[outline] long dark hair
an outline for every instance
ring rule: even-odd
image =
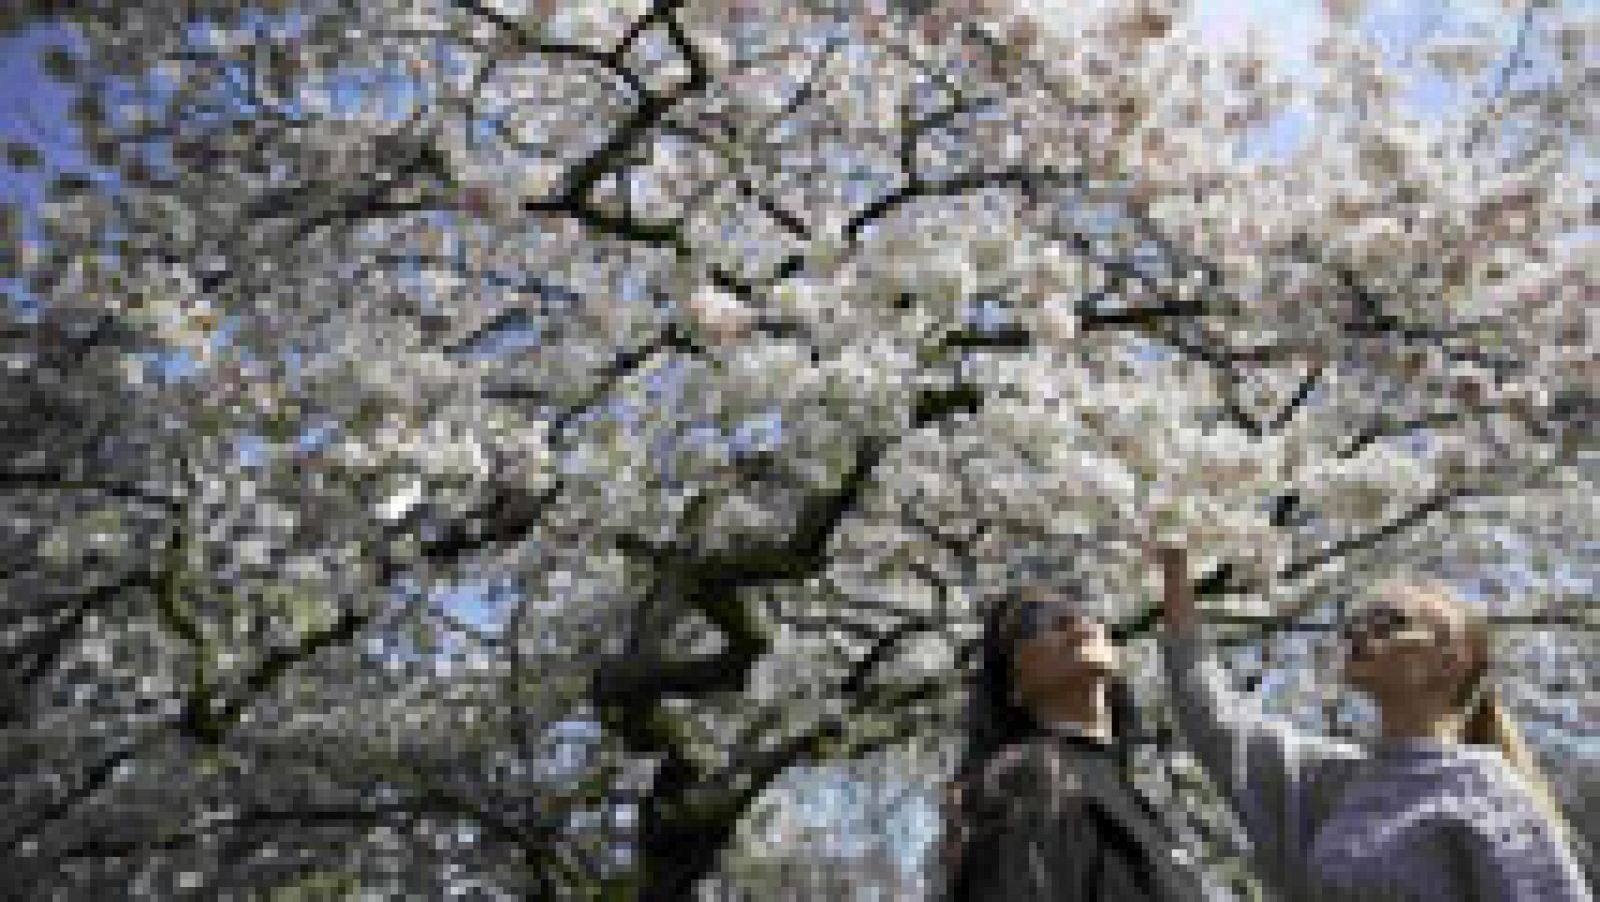
[[[1045,735],[1045,731],[1029,711],[1017,703],[1013,691],[1015,653],[1020,637],[1020,593],[1014,590],[988,606],[983,613],[977,651],[978,661],[969,676],[963,728],[964,746],[944,806],[944,827],[938,853],[944,898],[959,898],[956,888],[968,838],[971,788],[984,772],[985,766],[1004,748]],[[1107,686],[1113,752],[1125,776],[1131,775],[1132,752],[1142,736],[1131,690],[1125,679],[1113,675]]]
[[[1043,734],[1043,729],[1027,709],[1017,704],[1013,690],[1015,652],[1019,638],[1019,594],[1014,592],[988,607],[983,615],[978,650],[978,661],[969,678],[964,725],[965,745],[957,774],[958,780],[970,777],[1002,748]],[[1127,681],[1114,675],[1107,683],[1113,747],[1125,768],[1130,763],[1132,751],[1140,736],[1136,705]]]

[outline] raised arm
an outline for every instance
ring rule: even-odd
[[[1201,635],[1201,624],[1188,572],[1186,552],[1182,548],[1160,547],[1151,550],[1162,578],[1163,662],[1173,710],[1186,742],[1210,776],[1242,816],[1253,833],[1273,825],[1250,823],[1265,814],[1261,803],[1280,796],[1291,764],[1285,736],[1264,721],[1250,702],[1228,688],[1222,670],[1210,657]]]
[[[1321,773],[1322,765],[1329,760],[1355,758],[1361,754],[1356,746],[1294,731],[1289,725],[1264,719],[1254,702],[1232,691],[1205,644],[1188,571],[1186,553],[1182,548],[1156,547],[1150,552],[1161,573],[1163,584],[1163,628],[1161,637],[1167,686],[1178,725],[1194,755],[1237,812],[1256,849],[1257,856],[1269,879],[1281,885],[1301,868],[1298,860],[1309,841],[1310,825],[1306,784]]]

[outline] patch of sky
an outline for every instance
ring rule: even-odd
[[[845,203],[854,206],[860,206],[871,202],[886,185],[889,179],[884,173],[874,168],[870,161],[863,161],[852,163],[846,172],[846,180],[843,199]]]
[[[1236,146],[1237,153],[1244,159],[1267,161],[1283,161],[1292,158],[1295,153],[1303,148],[1308,138],[1316,132],[1314,114],[1304,105],[1293,105],[1258,127],[1247,130],[1240,138]]]
[[[476,70],[478,62],[474,56],[463,49],[454,48],[443,44],[434,57],[433,61],[447,81],[453,83],[470,76]]]
[[[1437,443],[1437,439],[1425,431],[1418,431],[1408,436],[1403,439],[1405,450],[1412,456],[1418,458],[1424,458]]]
[[[1170,277],[1174,268],[1171,250],[1160,242],[1153,240],[1140,240],[1133,243],[1127,256],[1127,261],[1134,271],[1149,279],[1160,281]]]
[[[336,421],[326,420],[308,426],[296,437],[296,445],[304,452],[314,452],[326,446],[339,435],[340,425]]]
[[[1382,0],[1370,4],[1353,26],[1406,73],[1401,96],[1413,115],[1425,118],[1449,115],[1482,95],[1500,75],[1500,70],[1515,44],[1520,12],[1503,4],[1438,0]],[[1203,39],[1217,46],[1241,46],[1252,36],[1280,74],[1293,78],[1311,78],[1316,72],[1311,49],[1329,32],[1329,20],[1319,4],[1305,0],[1203,0],[1195,6],[1195,22]],[[1476,78],[1456,84],[1416,53],[1428,40],[1475,35],[1489,34],[1504,38],[1500,58]],[[1278,116],[1241,136],[1236,149],[1246,159],[1284,160],[1316,133],[1316,117],[1308,108],[1290,107]],[[1553,61],[1534,42],[1523,48],[1524,68],[1513,76],[1513,85],[1536,81],[1539,68]]]
[[[1402,3],[1372,3],[1362,22],[1368,35],[1384,56],[1392,60],[1405,58],[1420,43],[1437,34],[1446,25],[1445,16],[1447,3],[1443,2],[1420,3],[1410,2]],[[1464,11],[1458,10],[1455,15],[1458,19]]]
[[[685,446],[707,448],[727,446],[726,436],[720,425],[714,422],[701,422],[687,426],[679,432],[679,441]]]
[[[731,448],[737,456],[774,451],[780,446],[783,439],[783,418],[780,411],[774,409],[760,413],[741,422],[735,427],[729,438]]]
[[[641,382],[647,402],[657,405],[666,405],[680,399],[686,382],[686,369],[681,363],[670,362],[665,365],[653,368],[646,372]]]
[[[551,725],[545,732],[551,739],[559,744],[580,749],[597,741],[604,735],[601,726],[592,720],[580,718],[570,718]]]
[[[435,593],[433,603],[451,615],[470,625],[496,632],[504,628],[518,596],[516,582],[509,577],[462,582]]]
[[[17,318],[23,322],[36,321],[40,311],[40,304],[37,298],[22,279],[0,279],[0,301],[6,304]]]
[[[992,295],[982,295],[970,299],[963,304],[959,314],[962,321],[980,332],[998,330],[1014,324],[1015,316],[1013,311],[1002,298]]]
[[[168,347],[159,351],[138,353],[130,356],[144,363],[146,372],[154,376],[159,384],[166,385],[184,381],[200,373],[206,365],[206,361],[192,349],[181,347]],[[229,345],[231,337],[237,326],[237,317],[224,318],[206,341],[206,356],[212,359],[233,352]]]
[[[1135,360],[1144,363],[1162,362],[1175,358],[1178,353],[1171,348],[1143,336],[1134,336],[1129,343],[1130,350]]]
[[[331,103],[330,111],[333,115],[352,117],[361,113],[367,102],[365,79],[355,73],[348,72],[330,77],[326,86]]]
[[[162,384],[169,384],[182,381],[199,371],[199,360],[189,349],[177,348],[152,355],[151,363]]]
[[[327,112],[334,117],[356,118],[375,114],[381,121],[400,122],[414,114],[418,103],[426,102],[427,94],[419,93],[416,80],[395,63],[391,62],[374,67],[332,69],[319,86],[327,101]]]
[[[267,441],[263,436],[253,433],[247,433],[236,437],[235,442],[235,462],[237,466],[248,469],[260,467],[265,464],[269,447]]]
[[[930,847],[942,828],[942,820],[937,805],[923,794],[911,796],[898,812],[891,835],[898,840],[893,844],[897,864],[904,872],[911,873],[924,865]]]
[[[468,122],[468,137],[471,142],[489,144],[500,140],[502,132],[515,135],[508,114],[481,114]]]
[[[44,186],[52,176],[64,171],[81,171],[88,163],[82,152],[78,130],[66,112],[75,92],[69,86],[46,74],[41,64],[41,54],[52,47],[66,47],[70,52],[81,53],[82,47],[70,30],[55,24],[40,24],[0,38],[0,142],[25,142],[39,148],[44,162],[39,172],[16,169],[0,162],[0,203],[17,204],[24,210],[24,227],[33,226],[33,212],[44,200]]]

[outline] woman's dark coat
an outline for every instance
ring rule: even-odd
[[[1182,865],[1178,849],[1156,815],[1127,782],[1114,752],[1108,747],[1080,737],[1045,735],[1013,743],[994,754],[962,791],[959,835],[947,838],[944,866],[933,897],[941,902],[1076,902],[1159,900],[1195,902],[1206,897],[1192,870]]]

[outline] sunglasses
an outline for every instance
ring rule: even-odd
[[[1432,641],[1433,633],[1404,611],[1385,604],[1375,604],[1347,618],[1340,625],[1339,633],[1342,640],[1348,646],[1359,642],[1386,641],[1397,638],[1418,639],[1422,641]]]
[[[1053,632],[1090,623],[1102,623],[1100,619],[1085,611],[1082,605],[1058,601],[1028,600],[1021,603],[1017,620],[1016,634],[1017,641],[1026,641],[1048,632]]]

